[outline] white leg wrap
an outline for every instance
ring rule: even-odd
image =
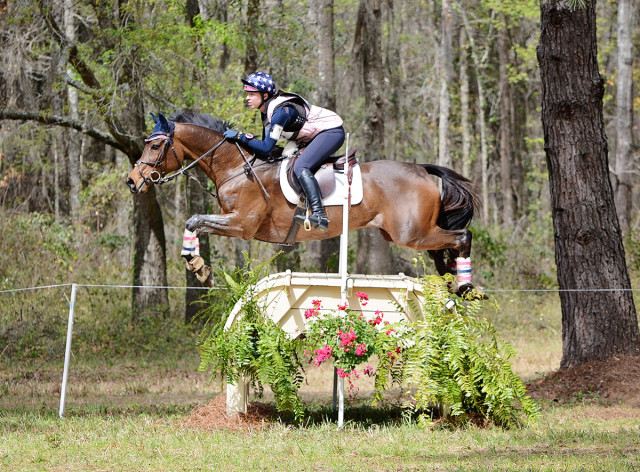
[[[469,258],[458,257],[456,260],[456,265],[457,277],[458,285],[460,286],[473,283],[472,282],[471,260],[469,256]]]
[[[186,256],[190,255],[195,257],[200,255],[199,252],[199,240],[196,233],[185,229],[183,237],[183,244],[181,252],[181,256]]]

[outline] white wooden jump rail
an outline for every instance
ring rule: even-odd
[[[397,275],[367,275],[355,274],[346,276],[346,285],[342,285],[345,279],[339,274],[326,274],[293,272],[289,271],[266,276],[256,284],[254,292],[266,315],[292,337],[296,337],[306,330],[305,310],[312,308],[312,300],[322,300],[321,310],[337,310],[338,305],[342,303],[346,291],[346,301],[350,309],[374,314],[377,309],[384,313],[384,320],[392,323],[405,319],[412,322],[422,317],[421,309],[424,298],[422,287],[416,280],[401,273]],[[227,385],[227,413],[231,415],[247,412],[249,392],[249,379],[240,379],[237,385]],[[229,315],[225,325],[226,330],[241,316],[242,300],[239,300]],[[362,306],[356,294],[364,291],[369,299],[366,306]]]

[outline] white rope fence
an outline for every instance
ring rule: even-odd
[[[186,290],[225,290],[225,287],[211,287],[169,286],[147,286],[92,284],[86,284],[68,283],[66,284],[49,285],[11,289],[0,290],[0,294],[9,293],[15,293],[47,289],[71,287],[71,294],[69,302],[69,311],[66,340],[64,365],[60,398],[59,415],[60,419],[64,416],[68,373],[71,354],[71,347],[73,327],[75,315],[75,305],[78,287],[93,288],[122,289],[163,289]],[[487,293],[545,293],[578,292],[633,292],[640,291],[640,289],[604,288],[602,289],[507,289],[483,290]]]
[[[149,289],[170,289],[193,290],[225,290],[225,287],[211,287],[171,286],[145,286],[123,285],[81,284],[68,283],[66,284],[50,285],[12,289],[0,290],[0,294],[6,293],[30,291],[45,289],[68,287],[75,285],[78,287],[97,288],[126,288]],[[638,292],[640,289],[610,288],[597,288],[593,289],[482,289],[487,293],[542,293],[583,292],[587,293],[608,292]]]
[[[81,284],[72,283],[68,284],[62,284],[1,290],[0,294],[7,293],[14,293],[47,289],[71,287],[71,294],[69,304],[69,310],[65,350],[65,355],[62,380],[59,409],[59,418],[64,416],[69,366],[70,362],[72,337],[75,314],[75,306],[78,287],[93,288],[101,288],[156,289],[206,290],[224,290],[224,287],[215,287],[211,288],[207,287],[171,286],[142,286],[120,285],[90,284]]]

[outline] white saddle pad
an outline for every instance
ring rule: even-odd
[[[347,194],[348,186],[347,178],[345,173],[339,173],[334,171],[334,176],[336,183],[334,191],[323,199],[323,206],[330,206],[343,205]],[[286,171],[289,163],[289,158],[280,162],[280,170],[279,177],[281,188],[285,197],[288,201],[297,205],[300,201],[298,195],[288,182]],[[361,171],[357,162],[353,167],[353,176],[351,186],[351,204],[354,205],[361,203],[363,198],[363,189]]]

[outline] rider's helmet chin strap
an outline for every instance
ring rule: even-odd
[[[274,96],[273,94],[263,93],[261,95],[261,102],[259,107],[258,108],[260,111],[263,106],[264,105],[268,105],[268,103]],[[265,106],[265,109],[263,113],[266,113],[267,109],[267,106]],[[267,97],[265,100],[265,95],[267,95]]]

